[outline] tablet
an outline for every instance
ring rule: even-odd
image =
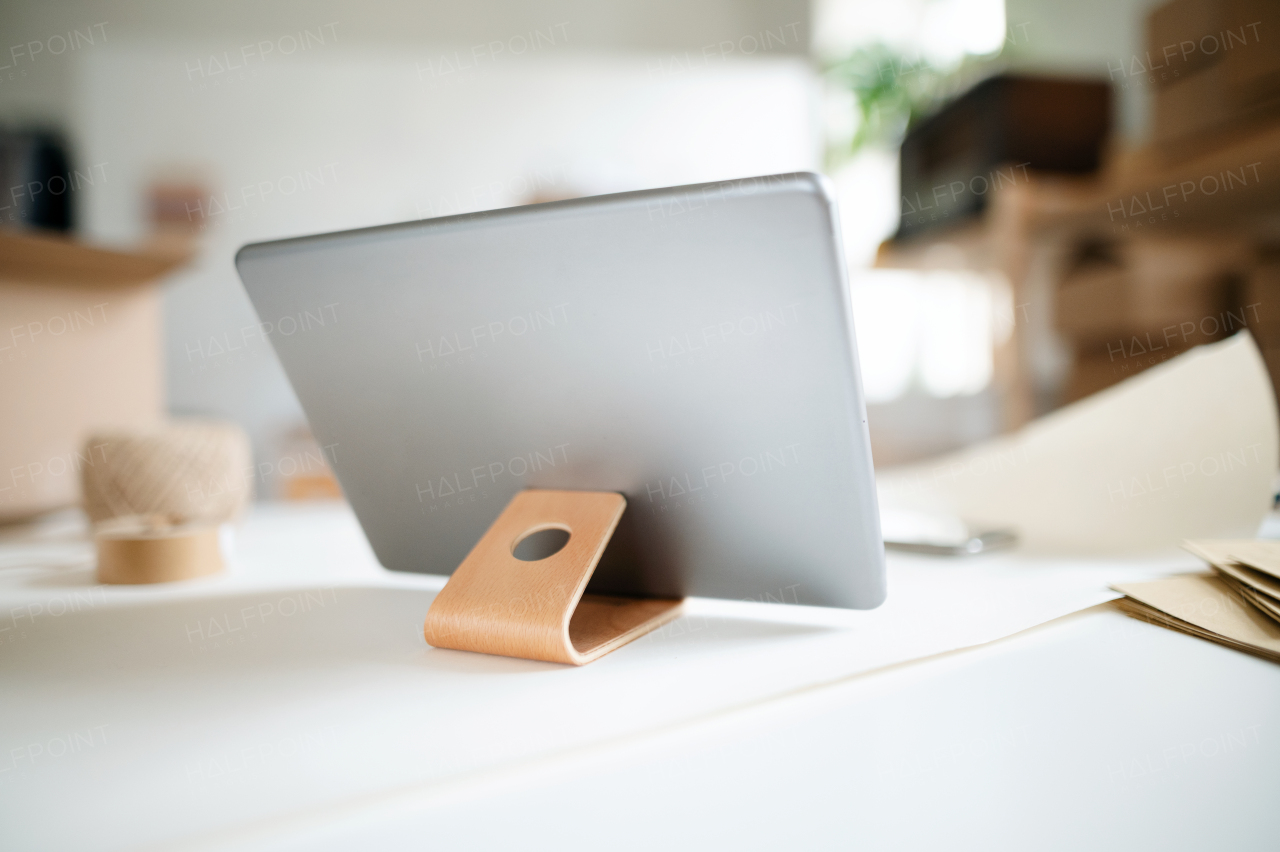
[[[244,246],[235,263],[262,324],[380,562],[390,570],[450,575],[516,492],[528,488],[617,491],[628,506],[588,590],[596,593],[672,597],[691,595],[852,608],[874,608],[885,598],[885,576],[873,471],[836,208],[828,182],[816,174],[797,173],[547,203]]]

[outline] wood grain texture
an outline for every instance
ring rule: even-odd
[[[431,646],[576,665],[588,663],[678,616],[681,600],[656,600],[584,595],[585,588],[627,504],[623,495],[610,492],[527,490],[516,495],[452,575],[429,609],[423,631]],[[535,562],[525,562],[512,555],[515,544],[534,531],[553,528],[569,531],[569,541],[555,554]]]

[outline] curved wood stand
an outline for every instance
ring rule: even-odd
[[[623,495],[611,492],[527,490],[516,495],[452,575],[429,609],[423,631],[431,646],[576,665],[588,663],[679,616],[682,601],[584,595],[584,590],[627,504]],[[539,561],[521,561],[512,554],[517,544],[528,535],[546,529],[563,529],[571,535],[561,550]]]

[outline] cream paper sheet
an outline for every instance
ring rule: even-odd
[[[1270,505],[1280,439],[1272,387],[1261,355],[1248,331],[1227,340],[1195,349],[1109,389],[1031,423],[1018,432],[932,461],[881,473],[878,484],[882,511],[921,511],[953,515],[978,523],[1014,527],[1022,540],[1022,554],[1108,555],[1169,550],[1186,538],[1244,538],[1253,536]]]

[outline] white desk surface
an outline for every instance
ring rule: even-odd
[[[0,848],[420,849],[593,848],[898,849],[1277,848],[1280,814],[1273,801],[1280,786],[1280,666],[1101,610],[1091,610],[983,647],[892,667],[923,652],[984,642],[1016,603],[1043,621],[1046,596],[1085,606],[1106,596],[1104,581],[1150,574],[1152,565],[1030,563],[1013,556],[963,567],[943,560],[895,560],[890,568],[892,610],[848,613],[743,603],[691,602],[691,613],[672,627],[581,669],[429,649],[421,642],[421,620],[440,579],[384,575],[342,511],[322,509],[262,511],[243,531],[241,564],[231,577],[161,588],[112,589],[90,586],[85,544],[64,541],[54,527],[43,540],[0,543]],[[968,618],[942,637],[914,638],[949,603],[962,602]],[[964,596],[978,579],[1012,590],[1006,598]],[[25,569],[33,560],[73,567]],[[1172,558],[1161,570],[1195,567]]]

